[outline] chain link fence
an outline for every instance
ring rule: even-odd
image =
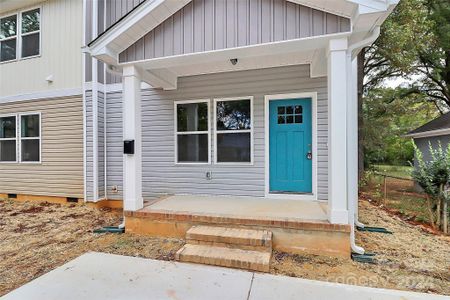
[[[363,197],[365,197],[379,205],[395,211],[412,219],[423,222],[428,222],[429,217],[426,206],[426,194],[422,192],[421,188],[412,179],[390,175],[374,171],[368,171],[361,185],[360,189]]]

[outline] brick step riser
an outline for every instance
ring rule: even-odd
[[[263,264],[253,263],[244,261],[224,259],[212,258],[197,256],[180,254],[177,259],[178,261],[185,262],[204,264],[217,266],[235,268],[255,271],[264,272],[269,272],[271,266]]]
[[[236,243],[220,242],[208,240],[202,240],[186,238],[186,244],[203,245],[219,247],[223,247],[235,249],[250,250],[264,252],[272,252],[272,244],[270,241],[269,245],[256,245],[242,244]]]

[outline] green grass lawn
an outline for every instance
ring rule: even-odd
[[[385,165],[374,165],[373,168],[379,173],[390,176],[408,179],[412,179],[411,175],[413,168],[414,167],[406,166]]]

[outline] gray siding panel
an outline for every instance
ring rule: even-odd
[[[0,104],[0,115],[7,114],[17,114],[29,112],[41,112],[41,163],[0,163],[0,193],[15,193],[25,195],[32,195],[51,196],[83,198],[83,126],[82,99],[81,95],[72,97],[44,99],[6,103]]]
[[[147,34],[137,42],[119,55],[119,61],[124,62],[143,58],[148,59],[160,57],[237,47],[327,34],[348,31],[350,27],[349,19],[282,0],[194,0]]]
[[[98,95],[98,134],[97,132],[98,140],[98,195],[100,199],[105,198],[105,162],[106,164],[105,157],[105,98],[103,93],[99,92]]]
[[[180,78],[177,91],[165,91],[154,89],[147,89],[142,91],[143,178],[143,192],[145,199],[164,194],[199,194],[253,196],[264,196],[264,146],[264,95],[299,92],[318,92],[318,189],[319,199],[327,200],[327,134],[328,130],[327,109],[327,85],[326,78],[309,78],[309,65],[295,66],[195,76]],[[250,166],[200,165],[174,165],[174,100],[202,99],[207,98],[212,99],[220,97],[250,96],[254,96],[254,165]],[[108,191],[116,184],[122,191],[122,102],[121,93],[109,93],[107,97],[107,133]],[[108,199],[121,199],[122,195],[108,193]],[[213,179],[209,181],[204,175],[211,170]]]
[[[93,121],[92,98],[92,91],[86,91],[85,105],[86,117],[86,188],[86,195],[87,199],[94,199],[93,186],[93,181],[94,183],[93,174]]]
[[[92,91],[86,91],[86,149],[86,187],[87,199],[90,200],[94,199],[94,179],[93,174],[94,166],[93,161],[94,163],[94,146],[93,139],[94,135],[93,122],[93,110]],[[100,199],[105,197],[105,162],[106,164],[105,155],[105,123],[104,112],[105,106],[104,95],[102,92],[98,92],[98,130],[97,134],[98,150],[98,193]]]
[[[444,135],[442,136],[436,136],[432,137],[418,138],[414,139],[414,142],[418,148],[419,148],[423,155],[423,157],[425,161],[429,161],[432,159],[431,154],[429,150],[430,143],[433,149],[438,149],[440,143],[444,151],[448,146],[450,143],[450,135]],[[417,161],[415,161],[415,165],[417,165]]]

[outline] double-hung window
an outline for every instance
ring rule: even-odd
[[[41,156],[41,128],[40,113],[26,113],[28,114],[10,115],[6,115],[0,116],[0,162],[22,162],[24,163],[31,162],[35,163],[40,162]]]
[[[17,132],[16,127],[17,129],[16,115],[7,115],[5,116],[0,116],[0,162],[17,162]]]
[[[175,163],[210,163],[210,155],[209,110],[209,100],[196,100],[194,101],[179,101],[175,102],[175,125],[176,130],[175,138],[176,152]]]
[[[253,110],[252,106],[253,102],[253,97],[215,99],[215,163],[252,163],[253,161]]]
[[[21,156],[20,158],[21,162],[40,162],[40,145],[41,141],[40,136],[40,114],[21,114],[20,117],[20,150]]]
[[[0,18],[0,62],[10,61],[22,58],[26,58],[36,56],[40,54],[40,29],[41,31],[40,9],[36,8]]]

